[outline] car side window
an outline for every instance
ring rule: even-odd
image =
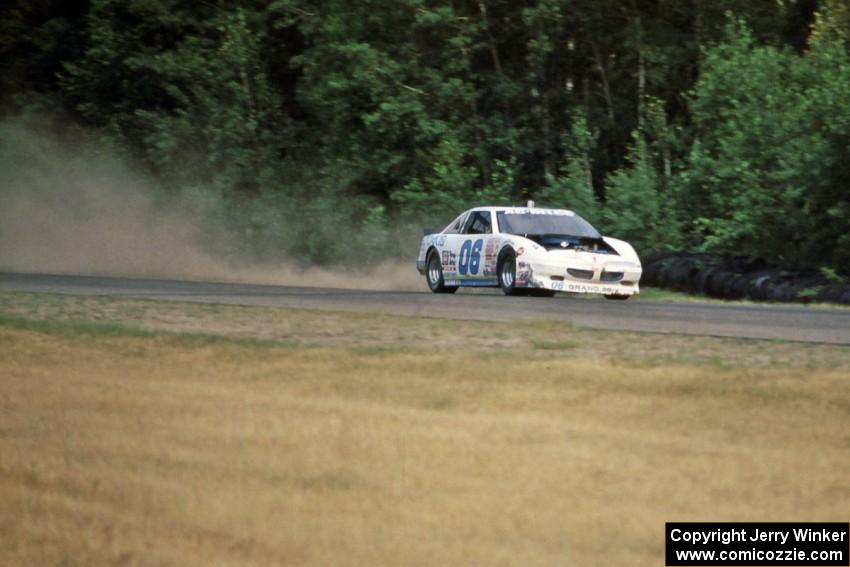
[[[464,231],[465,234],[492,234],[491,215],[489,211],[476,211],[471,214]]]
[[[447,234],[460,234],[465,224],[467,218],[467,214],[463,213],[452,222],[449,226],[444,232]]]

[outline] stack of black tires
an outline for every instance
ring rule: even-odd
[[[759,301],[786,302],[826,302],[850,305],[850,284],[841,282],[836,278],[829,278],[819,271],[773,267],[760,260],[740,257],[723,258],[697,253],[670,252],[656,255],[644,261],[641,284],[724,299],[749,299]]]

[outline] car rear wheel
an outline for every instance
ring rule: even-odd
[[[514,251],[510,250],[502,254],[498,264],[497,271],[498,279],[500,287],[505,295],[520,295],[522,290],[516,288],[516,257]]]
[[[609,300],[619,300],[623,301],[629,299],[630,295],[605,294],[604,297]]]
[[[457,291],[458,286],[446,286],[444,280],[440,259],[438,253],[432,253],[429,257],[426,272],[426,279],[430,290],[434,293],[453,293]]]

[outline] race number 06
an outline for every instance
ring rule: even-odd
[[[480,255],[483,244],[483,239],[477,239],[473,244],[473,240],[466,240],[461,247],[458,259],[458,270],[461,275],[467,275],[467,273],[474,275],[478,273],[480,265]]]

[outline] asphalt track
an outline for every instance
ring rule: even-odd
[[[382,291],[228,283],[62,275],[0,273],[0,289],[82,295],[112,296],[240,305],[373,312],[458,319],[498,321],[517,325],[523,320],[557,320],[592,328],[759,339],[773,339],[844,345],[850,345],[850,310],[843,309],[753,305],[729,305],[713,303],[676,303],[634,299],[625,302],[560,295],[553,298],[505,297],[497,290],[490,292],[460,290],[456,295],[436,295],[426,291]]]

